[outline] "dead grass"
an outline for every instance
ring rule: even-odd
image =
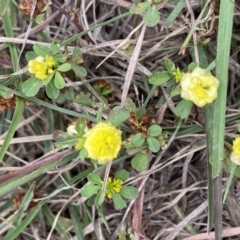
[[[55,229],[48,238],[52,226],[57,223],[52,220],[59,220],[69,231],[70,239],[77,239],[73,226],[66,227],[72,216],[68,206],[72,204],[79,213],[84,239],[117,239],[117,231],[121,229],[129,233],[126,239],[131,239],[130,235],[136,232],[136,239],[192,240],[199,239],[215,239],[206,235],[208,214],[207,193],[207,155],[203,113],[195,108],[187,121],[179,123],[171,110],[181,98],[177,97],[171,98],[163,105],[157,104],[160,97],[166,94],[166,86],[158,87],[147,105],[147,112],[152,119],[160,124],[169,137],[167,148],[154,155],[149,155],[149,169],[140,174],[131,169],[130,157],[112,167],[112,173],[123,168],[131,172],[132,182],[142,190],[138,204],[131,203],[129,208],[122,211],[115,210],[111,202],[104,204],[104,212],[112,234],[109,234],[95,209],[87,207],[78,191],[85,183],[85,179],[66,185],[72,187],[66,191],[61,191],[48,200],[47,207],[16,239],[64,239]],[[178,53],[191,27],[191,17],[186,6],[171,26],[165,28],[165,21],[177,4],[164,1],[160,10],[161,18],[159,23],[156,27],[137,30],[143,18],[132,15],[96,29],[70,43],[68,47],[80,46],[83,52],[84,66],[88,73],[86,81],[91,84],[97,80],[104,80],[113,86],[114,92],[104,110],[105,117],[111,108],[124,102],[126,97],[131,98],[139,108],[147,97],[149,84],[144,84],[143,79],[155,71],[164,69],[164,59],[169,58],[181,69],[186,69],[187,65],[193,61],[191,52],[194,48],[187,48],[184,55]],[[61,13],[53,6],[48,8],[42,25],[32,26],[26,37],[29,22],[19,10],[15,7],[16,23],[14,27],[15,41],[21,50],[22,43],[26,43],[20,62],[21,69],[26,66],[25,53],[32,49],[32,41],[45,44],[39,33],[42,30],[49,40],[61,42],[84,30],[124,13],[130,9],[131,1],[111,0],[83,1],[58,1],[52,2],[61,8]],[[0,169],[2,175],[18,169],[54,151],[51,134],[56,130],[65,130],[69,123],[77,119],[27,100],[22,118]],[[226,133],[227,142],[236,132],[239,112],[237,106],[239,95],[235,90],[239,84],[238,51],[239,32],[237,26],[238,16],[233,31],[232,53],[230,67],[229,92]],[[68,182],[77,175],[90,167],[90,163],[80,161],[75,157],[68,163],[54,168],[35,179],[38,191],[43,191],[44,195],[49,195],[64,184],[63,178]],[[235,178],[223,210],[223,239],[239,239],[240,229],[239,195],[240,181]],[[83,92],[96,102],[93,108],[84,106],[70,99],[59,101],[50,101],[46,96],[43,88],[37,96],[38,98],[69,110],[91,114],[96,114],[99,107],[99,100],[90,93],[78,78],[68,80],[68,85],[76,93]],[[203,21],[196,33],[197,37],[205,37],[205,41],[209,40],[209,44],[203,44],[208,54],[209,62],[215,58],[215,52],[217,21],[217,9],[213,9]],[[14,213],[9,213],[12,207],[11,200],[17,190],[2,197],[0,203],[1,216],[0,221],[2,225],[0,236],[4,237],[10,226],[6,224]],[[1,26],[0,50],[1,75],[10,74],[5,70],[11,70],[11,59],[6,43],[14,39],[4,38],[4,30]],[[0,144],[5,138],[14,110],[9,110],[1,114],[1,127]],[[132,56],[125,54],[122,44],[136,44],[137,52]],[[67,11],[79,9],[75,16],[75,23],[63,14],[63,10]],[[195,16],[199,14],[201,5],[196,1],[189,1]],[[224,173],[224,184],[229,174]],[[50,215],[49,211],[53,214],[52,218],[46,219]],[[21,188],[29,188],[28,183]],[[55,218],[59,212],[59,218]]]

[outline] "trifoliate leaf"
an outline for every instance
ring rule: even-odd
[[[132,167],[136,170],[136,171],[141,172],[147,169],[148,165],[148,158],[146,152],[140,152],[136,154],[133,158],[131,162]]]
[[[30,78],[26,81],[23,83],[22,88],[23,93],[28,97],[32,97],[36,95],[41,87],[42,85],[42,84],[41,80],[40,80],[35,77],[32,77]]]
[[[60,63],[65,63],[66,61],[66,57],[65,56],[61,54],[58,54],[54,56],[54,60]]]
[[[109,114],[107,121],[108,122],[112,124],[113,126],[117,126],[119,125],[126,120],[127,120],[130,115],[130,113],[123,107],[117,106],[113,108]]]
[[[76,64],[82,63],[83,62],[82,53],[81,49],[79,47],[75,46],[73,52],[71,59],[71,63]]]
[[[154,5],[152,5],[148,10],[143,19],[144,23],[149,27],[152,27],[159,23],[160,18],[160,15],[156,6]]]
[[[176,68],[174,62],[173,63],[170,59],[166,58],[168,59],[165,59],[165,65],[167,70],[170,75],[172,75],[172,73],[176,71]]]
[[[117,179],[119,179],[123,181],[124,183],[129,177],[129,172],[123,169],[124,170],[121,170],[116,173],[114,178]]]
[[[51,72],[53,73],[47,75],[47,78],[46,78],[41,81],[43,83],[41,84],[47,85],[52,79],[55,73],[55,71]]]
[[[122,196],[127,199],[130,200],[136,199],[139,195],[139,194],[138,190],[134,187],[130,186],[122,186],[120,193],[121,195]]]
[[[99,185],[89,184],[87,185],[85,185],[81,190],[81,195],[86,198],[88,198],[92,196],[97,193],[100,188],[100,186]]]
[[[39,56],[45,57],[47,54],[48,56],[50,51],[48,47],[41,45],[37,43],[38,44],[34,44],[33,48],[35,53]]]
[[[133,14],[141,14],[145,12],[149,7],[151,4],[151,2],[149,1],[147,2],[145,2],[137,4],[133,4],[130,9],[130,12]]]
[[[84,161],[85,159],[88,155],[88,154],[85,148],[82,148],[79,153],[79,156],[80,160]]]
[[[88,181],[98,185],[102,185],[102,181],[103,182],[99,175],[96,173],[92,173],[87,176]]]
[[[146,112],[146,109],[143,107],[141,107],[137,109],[136,112],[136,117],[138,121]]]
[[[184,119],[188,117],[189,115],[193,104],[192,101],[189,101],[184,99],[180,101],[175,108],[174,114],[175,112],[176,116],[181,117],[179,118]]]
[[[25,56],[26,60],[29,62],[29,61],[34,59],[38,56],[34,51],[30,51],[26,53]]]
[[[57,141],[53,144],[58,148],[66,148],[74,146],[76,144],[78,137],[77,135],[70,134],[66,132],[59,131],[56,131],[53,133],[53,137],[54,141]]]
[[[173,89],[170,94],[171,98],[172,97],[176,96],[181,95],[181,88],[177,87],[178,88]]]
[[[80,92],[77,96],[76,94],[75,100],[76,102],[89,107],[92,107],[93,100],[87,96],[87,95],[82,92]]]
[[[141,147],[143,144],[145,140],[145,138],[143,138],[141,133],[139,133],[135,134],[132,138],[132,143],[137,147]]]
[[[54,55],[56,55],[60,50],[60,44],[56,42],[52,42],[50,46],[51,53]]]
[[[155,153],[159,151],[160,149],[160,145],[159,141],[155,138],[151,136],[148,136],[147,139],[148,144],[149,148],[150,151]]]
[[[65,84],[65,81],[61,74],[57,71],[56,71],[54,79],[54,84],[57,89],[60,89],[64,88]]]
[[[155,137],[159,136],[162,132],[162,129],[159,125],[155,124],[153,125],[148,128],[149,134],[150,136]]]
[[[76,123],[75,128],[79,136],[82,136],[83,135],[87,125],[87,120],[84,118],[79,118]]]
[[[92,206],[95,204],[95,200],[96,196],[93,196],[89,198],[87,202],[87,205],[91,207]]]
[[[114,206],[117,208],[115,209],[119,209],[119,210],[124,208],[126,207],[126,203],[120,195],[119,193],[113,193],[112,200],[113,198]]]
[[[52,81],[48,83],[46,87],[46,92],[48,97],[52,99],[56,99],[59,95],[60,92],[59,89],[56,88],[53,82],[54,81]]]
[[[57,70],[61,72],[66,72],[70,70],[71,68],[71,64],[69,63],[63,63],[63,64],[57,67]]]
[[[12,94],[11,90],[3,89],[0,88],[0,97],[1,95],[4,99],[8,99],[13,97],[13,92]]]
[[[75,64],[72,64],[72,68],[75,73],[78,77],[84,77],[88,74],[87,73],[86,69]]]
[[[136,106],[134,102],[131,100],[133,99],[127,98],[125,102],[125,106],[123,107],[127,108],[125,109],[132,113],[135,113],[136,111]]]
[[[159,86],[160,85],[168,81],[171,77],[169,73],[165,71],[158,71],[154,73],[150,76],[149,81],[151,84]]]

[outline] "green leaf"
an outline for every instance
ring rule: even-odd
[[[56,99],[59,95],[60,92],[59,89],[56,88],[53,82],[54,81],[50,81],[47,85],[46,87],[46,91],[47,95],[50,99]]]
[[[41,24],[43,21],[44,13],[42,14],[38,14],[35,19],[35,20],[37,24]]]
[[[26,60],[29,62],[29,61],[34,59],[38,56],[34,51],[30,51],[26,53],[25,56]]]
[[[92,173],[88,175],[87,178],[89,182],[102,186],[103,181],[102,180],[98,174],[96,173]]]
[[[9,90],[3,89],[0,88],[0,97],[1,95],[4,99],[8,99],[12,97],[13,97],[13,93]]]
[[[71,59],[71,63],[76,64],[82,63],[83,61],[82,56],[82,52],[80,48],[76,46],[75,46],[73,50],[73,53]]]
[[[145,138],[143,138],[141,133],[139,133],[135,134],[132,138],[132,143],[137,147],[141,147],[143,144],[145,140]]]
[[[100,186],[98,185],[90,184],[86,184],[88,185],[84,185],[84,186],[81,190],[81,195],[86,198],[90,198],[92,196],[97,193],[100,188]]]
[[[133,4],[130,9],[130,13],[135,14],[141,14],[143,13],[148,9],[151,4],[151,2],[143,2],[145,3]]]
[[[71,64],[69,63],[63,63],[63,64],[57,67],[57,71],[64,72],[66,72],[70,70],[71,68]]]
[[[103,88],[102,91],[102,95],[107,95],[113,91],[113,88],[111,87],[107,88]]]
[[[181,88],[177,87],[178,88],[173,89],[170,94],[171,98],[172,97],[176,96],[181,95]]]
[[[113,108],[109,114],[107,121],[108,122],[110,122],[113,126],[117,126],[119,125],[126,120],[127,120],[130,115],[130,113],[123,107],[117,106]]]
[[[35,44],[34,44],[33,48],[35,53],[39,56],[45,57],[47,54],[48,56],[50,51],[49,48],[44,46],[37,43]]]
[[[145,113],[146,115],[146,109],[143,107],[141,107],[137,109],[136,112],[136,118],[137,120],[141,119],[141,118]]]
[[[66,61],[66,57],[65,56],[61,54],[58,54],[54,56],[54,60],[60,63],[65,63]]]
[[[102,204],[104,200],[104,199],[105,198],[101,199],[101,195],[102,191],[99,191],[96,197],[95,198],[95,204],[97,207],[101,205],[102,205]]]
[[[72,68],[76,75],[81,78],[82,77],[83,77],[87,76],[87,72],[86,69],[75,64],[72,64]]]
[[[159,151],[160,149],[160,145],[159,141],[155,138],[151,136],[150,136],[146,138],[148,139],[147,140],[150,151],[155,153]]]
[[[77,96],[76,94],[75,100],[76,102],[89,107],[92,107],[93,102],[94,101],[82,92],[80,92]]]
[[[75,128],[79,136],[82,136],[83,135],[87,125],[87,120],[84,118],[79,118],[76,123]]]
[[[60,49],[60,44],[56,42],[52,42],[50,46],[50,48],[52,55],[57,55],[55,54],[59,53]]]
[[[66,148],[71,147],[75,145],[78,139],[78,136],[74,134],[72,134],[65,132],[59,131],[55,131],[53,134],[53,138],[55,142],[54,145],[58,148]]]
[[[54,84],[57,89],[60,89],[64,88],[65,84],[65,81],[61,74],[57,71],[56,71],[54,79]]]
[[[141,172],[147,169],[148,165],[148,158],[146,152],[140,152],[136,154],[133,158],[131,162],[132,167],[136,170],[136,171]]]
[[[31,77],[26,81],[22,84],[22,90],[24,94],[28,97],[32,97],[36,95],[41,87],[42,85],[42,84],[41,80],[37,79],[37,78],[33,76]]]
[[[165,71],[158,71],[156,72],[155,72],[150,76],[149,81],[151,84],[159,86],[160,85],[168,81],[171,77],[169,73]]]
[[[189,115],[193,104],[192,101],[189,101],[184,99],[180,101],[175,108],[174,114],[175,112],[176,116],[181,117],[179,118],[184,119],[188,117]]]
[[[131,98],[127,98],[125,102],[125,105],[124,106],[126,110],[132,113],[135,113],[136,111],[136,106],[134,102],[133,102]]]
[[[170,75],[172,75],[172,73],[176,71],[176,68],[174,62],[173,63],[170,59],[166,58],[168,59],[165,59],[165,65],[167,70]]]
[[[79,156],[80,160],[84,161],[85,159],[88,155],[88,154],[85,148],[82,148],[79,153]]]
[[[112,197],[114,204],[115,207],[117,207],[115,208],[119,210],[125,208],[127,206],[126,203],[120,195],[119,193],[114,193]]]
[[[93,196],[89,198],[87,202],[87,205],[91,207],[92,206],[95,204],[95,200],[96,196]]]
[[[154,5],[152,5],[148,10],[144,17],[143,18],[144,23],[149,27],[152,27],[156,25],[160,20],[160,15],[156,6]]]
[[[127,199],[130,200],[136,199],[139,195],[139,194],[138,190],[134,187],[130,186],[122,186],[120,193],[121,195],[122,196]]]
[[[194,70],[198,65],[198,63],[194,62],[190,63],[188,66],[188,70]]]
[[[124,170],[121,170],[116,173],[114,178],[117,179],[119,179],[123,181],[124,183],[129,177],[129,172],[123,169]]]
[[[47,78],[43,79],[42,82],[44,85],[47,85],[52,79],[55,73],[55,71],[51,72],[53,73],[47,75]]]
[[[162,132],[162,129],[159,125],[155,124],[151,126],[150,126],[149,130],[148,128],[149,134],[150,136],[155,137],[159,136]]]

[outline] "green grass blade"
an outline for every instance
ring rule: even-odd
[[[42,207],[46,202],[47,201],[43,201],[39,203],[27,216],[22,222],[20,226],[15,229],[11,234],[12,235],[8,236],[7,240],[14,240],[18,239],[16,237],[23,232],[23,231],[32,221],[37,214],[41,209]]]
[[[178,3],[174,9],[170,14],[166,20],[165,24],[168,28],[170,26],[179,15],[186,4],[186,1],[184,0],[179,0]]]
[[[11,125],[10,126],[6,137],[2,146],[0,150],[0,162],[1,162],[9,146],[11,140],[19,123],[21,119],[24,108],[24,102],[22,98],[17,97],[16,104],[16,106]],[[9,37],[13,38],[14,36],[13,30],[11,22],[11,16],[6,12],[3,17],[3,24],[6,36]],[[17,72],[18,66],[18,57],[17,48],[15,44],[11,43],[8,44],[10,50],[11,58],[13,66],[13,70]],[[17,90],[21,92],[21,84],[22,86],[21,78],[19,77],[16,83],[17,83]],[[8,2],[10,1],[6,1],[4,2]]]
[[[222,180],[221,176],[222,166],[222,162],[224,155],[224,147],[225,125],[226,98],[228,79],[228,72],[230,49],[231,40],[232,32],[233,18],[234,8],[234,1],[222,0],[220,3],[220,9],[218,33],[217,46],[216,69],[216,77],[220,80],[219,95],[215,102],[214,109],[214,115],[213,122],[214,124],[212,142],[213,140],[213,145],[212,152],[209,159],[212,163],[213,190],[214,199],[215,205],[214,214],[215,236],[216,240],[222,239]]]
[[[21,203],[17,213],[14,218],[13,222],[12,223],[15,227],[19,227],[21,224],[24,211],[26,211],[30,203],[34,196],[34,192],[33,194],[34,189],[34,185],[33,183],[25,195]],[[13,227],[12,229],[11,227],[5,237],[7,240],[8,238],[14,231]]]

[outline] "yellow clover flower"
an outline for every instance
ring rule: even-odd
[[[237,165],[240,165],[240,137],[237,137],[233,142],[232,150],[233,150],[230,156],[230,160]]]
[[[89,158],[97,160],[99,164],[105,164],[110,161],[111,161],[115,158],[116,158],[120,150],[122,144],[121,135],[121,131],[116,128],[109,123],[105,123],[101,122],[97,124],[91,129],[84,134],[85,139],[84,148],[86,149]]]
[[[181,96],[183,98],[191,101],[195,104],[200,107],[202,107],[209,103],[213,102],[217,97],[218,94],[219,80],[213,76],[212,75],[211,73],[206,70],[199,67],[197,67],[190,73],[185,73],[182,77],[180,84],[182,89]]]
[[[28,64],[28,71],[32,74],[34,74],[36,78],[43,80],[43,79],[47,78],[47,75],[52,73],[54,68],[57,64],[57,63],[52,56],[46,56],[45,58],[41,56],[39,56],[33,60],[30,60]]]
[[[175,70],[172,74],[175,79],[176,83],[180,82],[182,78],[183,74],[177,66],[176,72]]]
[[[123,181],[119,179],[112,179],[110,176],[107,180],[106,189],[105,195],[110,199],[111,199],[113,194],[115,193],[119,193],[120,192],[122,187]]]

